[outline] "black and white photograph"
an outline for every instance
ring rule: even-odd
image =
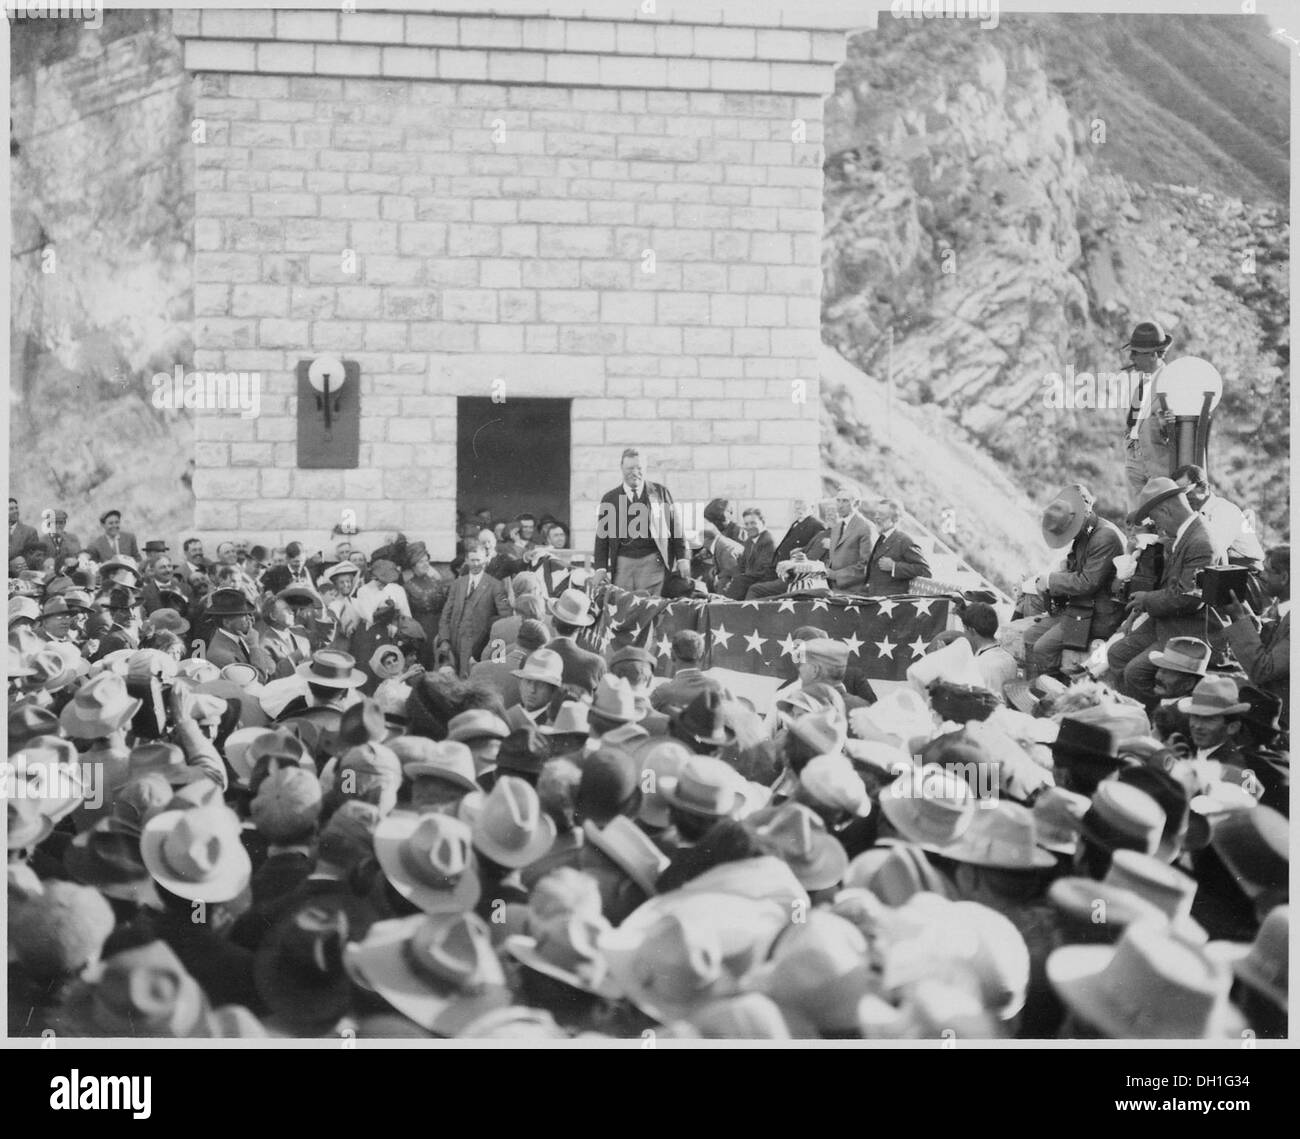
[[[395,1047],[660,1048],[1102,1049],[1116,1043],[1237,1051],[1213,1086],[1161,1082],[1136,1062],[1108,1112],[1249,1112],[1248,1058],[1288,1041],[1289,890],[1291,125],[1300,18],[1294,5],[1255,0],[1138,6],[957,0],[360,0],[296,6],[114,7],[5,1],[9,73],[8,744],[0,775],[7,835],[7,1035],[10,1046]],[[141,1099],[64,1060],[47,1106],[152,1111]]]

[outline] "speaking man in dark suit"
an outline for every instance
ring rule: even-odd
[[[1168,477],[1153,477],[1142,488],[1141,503],[1130,517],[1137,524],[1151,517],[1166,548],[1163,569],[1157,589],[1132,593],[1127,606],[1130,616],[1126,635],[1107,650],[1110,672],[1124,676],[1120,690],[1150,706],[1158,699],[1153,685],[1157,666],[1150,658],[1152,651],[1162,649],[1171,636],[1205,637],[1207,620],[1197,581],[1198,572],[1216,563],[1216,553],[1207,528],[1188,503],[1184,489]],[[1211,636],[1221,631],[1221,623],[1211,611],[1208,631]]]
[[[20,521],[19,504],[12,496],[9,500],[9,557],[11,561],[16,557],[23,556],[26,550],[30,547],[40,543],[40,538],[35,528]]]
[[[881,499],[870,508],[869,516],[880,530],[868,560],[865,591],[868,595],[883,596],[908,592],[907,582],[916,577],[930,577],[931,570],[919,546],[911,536],[897,526],[903,512],[901,504],[891,499]]]
[[[860,497],[850,488],[842,486],[836,496],[837,519],[832,524],[828,550],[828,580],[833,592],[860,592],[866,580],[867,565],[877,537],[876,527],[859,512]]]
[[[512,615],[504,583],[485,573],[486,555],[482,545],[474,543],[465,548],[465,571],[453,584],[439,621],[438,640],[435,657],[440,664],[451,662],[462,679],[468,677],[471,666],[487,644],[492,622]]]
[[[773,566],[788,560],[795,549],[802,549],[811,558],[817,556],[809,550],[811,544],[820,536],[824,536],[829,529],[816,513],[816,503],[808,499],[795,498],[792,504],[792,522],[774,552]],[[752,585],[746,595],[745,600],[761,599],[781,595],[786,591],[787,583],[779,578]]]
[[[105,532],[87,545],[88,552],[99,562],[105,562],[125,554],[138,563],[142,559],[135,534],[121,529],[121,512],[113,508],[101,515],[100,522]]]
[[[626,590],[660,596],[667,573],[672,570],[686,578],[690,577],[690,563],[686,553],[682,523],[674,507],[672,496],[662,484],[646,481],[644,460],[638,448],[627,448],[621,457],[622,484],[603,495],[599,509],[594,557],[597,584],[612,576],[614,585]]]

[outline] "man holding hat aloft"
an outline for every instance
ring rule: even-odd
[[[1151,652],[1163,649],[1171,637],[1205,635],[1207,619],[1197,580],[1200,571],[1215,563],[1215,551],[1205,525],[1189,506],[1184,489],[1167,477],[1150,478],[1143,488],[1141,503],[1130,517],[1135,524],[1151,518],[1165,545],[1164,565],[1157,589],[1132,593],[1128,602],[1127,635],[1108,649],[1108,663],[1113,674],[1123,674],[1120,690],[1150,706],[1157,700],[1153,684],[1157,665],[1151,661]],[[1207,615],[1212,625],[1208,632],[1218,632],[1219,625],[1212,611]]]

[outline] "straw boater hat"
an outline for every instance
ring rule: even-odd
[[[1041,522],[1042,535],[1049,548],[1057,549],[1068,546],[1081,531],[1092,505],[1084,495],[1079,484],[1071,484],[1060,491],[1044,512]]]
[[[296,674],[312,684],[342,689],[356,688],[366,683],[366,675],[355,667],[355,659],[349,654],[338,650],[322,649],[314,653],[311,660],[298,666]]]

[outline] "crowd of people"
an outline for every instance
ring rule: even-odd
[[[1130,517],[1104,520],[1082,484],[1066,487],[1043,513],[1043,538],[1062,560],[1023,582],[1014,616],[979,598],[957,598],[958,621],[909,666],[906,683],[872,686],[847,644],[813,625],[793,629],[798,675],[759,708],[709,671],[705,636],[676,632],[668,659],[635,644],[599,652],[588,636],[612,588],[777,605],[789,593],[894,598],[931,572],[896,503],[841,490],[823,521],[815,501],[792,502],[788,531],[777,541],[759,510],[714,500],[699,534],[602,532],[589,573],[567,559],[568,529],[553,520],[464,518],[456,562],[436,568],[425,545],[396,533],[369,554],[345,542],[321,559],[295,541],[280,549],[223,541],[209,563],[201,542],[137,544],[114,510],[85,552],[57,511],[39,534],[10,499],[8,850],[9,1031],[12,1036],[288,1037],[711,1038],[1278,1038],[1287,1035],[1289,812],[1289,547],[1260,548],[1196,466],[1143,480]],[[672,506],[633,448],[601,510]]]

